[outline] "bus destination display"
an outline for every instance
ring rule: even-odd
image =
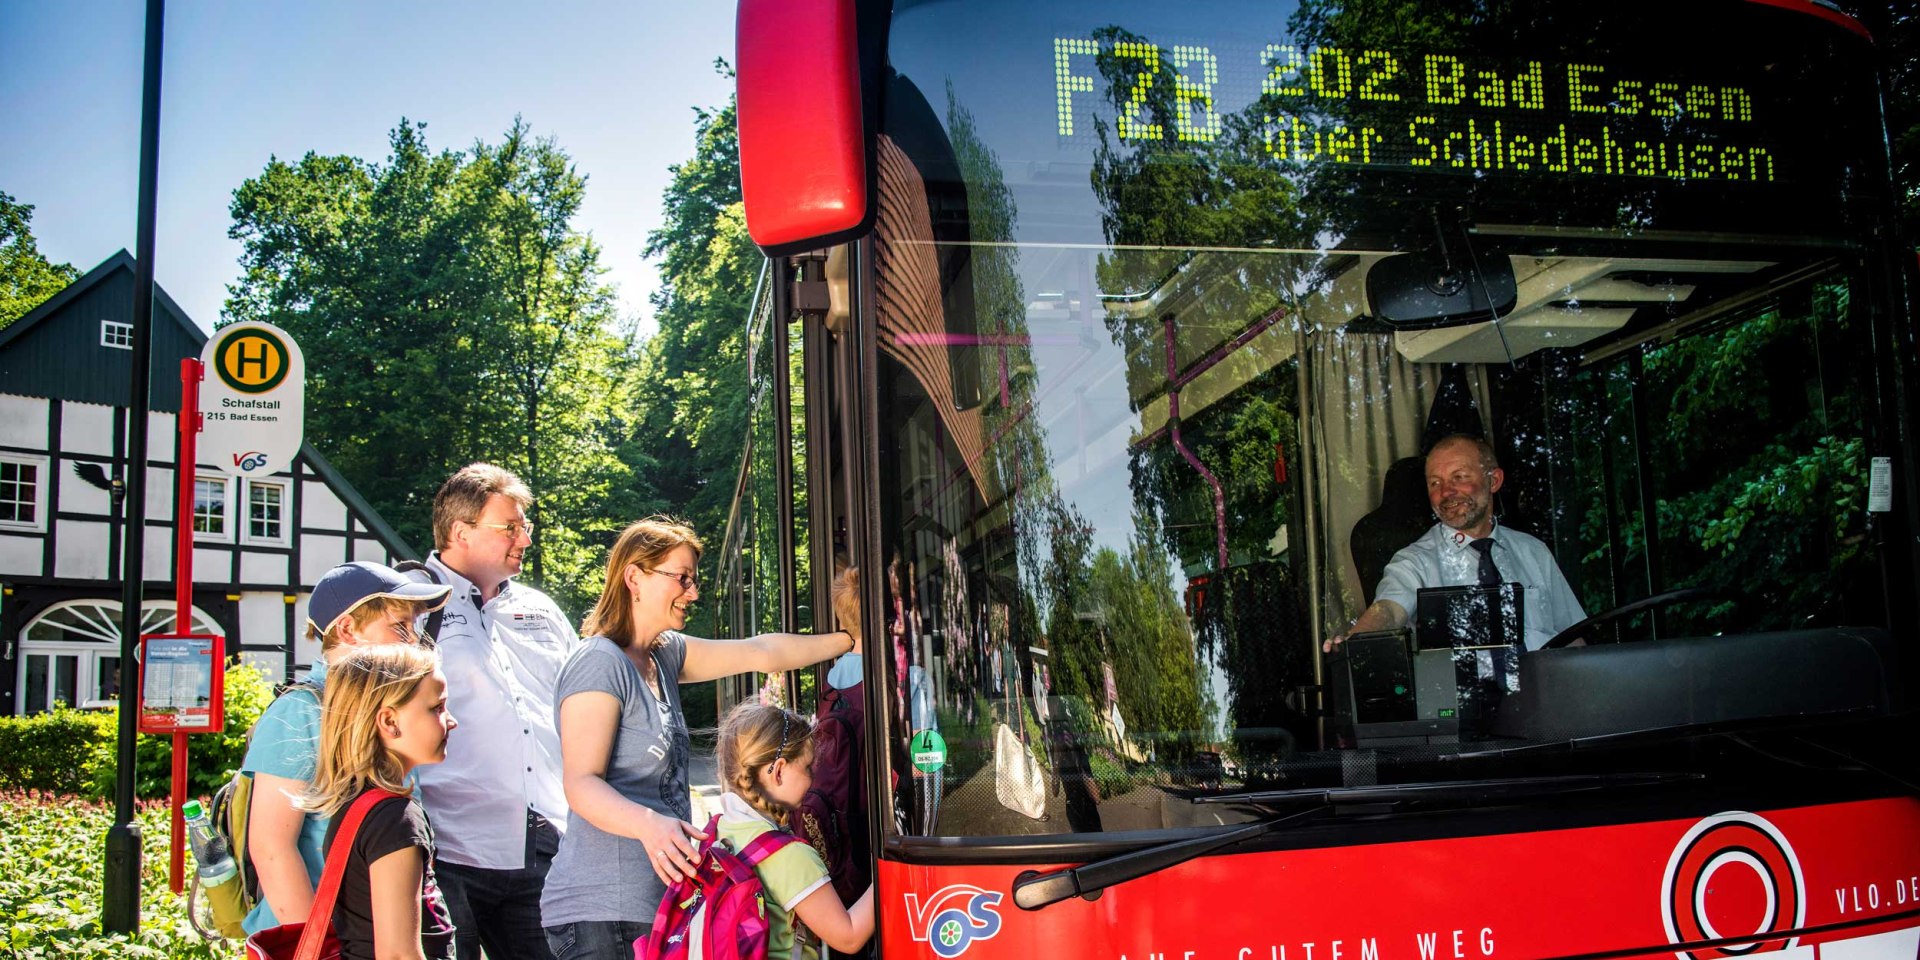
[[[1708,73],[1688,77],[1668,61],[1627,66],[1545,59],[1488,60],[1457,52],[1412,52],[1285,44],[1212,46],[1057,36],[1052,40],[1058,137],[1091,142],[1096,113],[1120,142],[1169,141],[1209,144],[1233,138],[1231,130],[1257,129],[1257,148],[1267,161],[1461,172],[1507,172],[1566,178],[1601,176],[1778,183],[1788,178],[1770,138],[1766,102],[1752,85]]]

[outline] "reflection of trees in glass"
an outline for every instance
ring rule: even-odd
[[[1093,187],[1103,209],[1103,232],[1114,250],[1101,257],[1096,273],[1103,292],[1139,298],[1174,285],[1195,289],[1167,313],[1110,309],[1108,332],[1126,354],[1129,392],[1136,411],[1163,400],[1173,378],[1304,290],[1295,255],[1249,253],[1209,260],[1182,248],[1311,247],[1314,231],[1301,216],[1302,201],[1295,174],[1255,159],[1263,156],[1259,107],[1220,117],[1220,135],[1212,141],[1180,140],[1176,118],[1175,80],[1170,56],[1159,57],[1158,71],[1136,116],[1163,131],[1158,140],[1127,136],[1097,116]],[[1190,579],[1189,602],[1198,653],[1217,656],[1227,678],[1229,713],[1242,756],[1265,753],[1280,739],[1267,731],[1293,725],[1301,713],[1285,703],[1288,688],[1311,682],[1311,665],[1288,535],[1299,532],[1295,488],[1276,463],[1298,452],[1297,363],[1284,359],[1241,383],[1227,400],[1182,415],[1179,439],[1220,483],[1230,568],[1218,568],[1214,491],[1164,430],[1142,439],[1129,455],[1136,516],[1136,558],[1149,537],[1180,561]],[[1103,51],[1097,60],[1108,102],[1119,117],[1137,88],[1144,59],[1114,55],[1120,45],[1146,42],[1116,26],[1094,31]],[[1176,342],[1167,347],[1169,317]]]
[[[1104,615],[1104,628],[1119,685],[1119,705],[1131,729],[1171,735],[1159,746],[1163,755],[1169,747],[1191,745],[1181,742],[1208,729],[1209,706],[1203,702],[1202,680],[1186,615],[1171,586],[1173,572],[1151,514],[1135,512],[1134,535],[1125,554],[1103,547],[1093,555],[1083,600]]]
[[[1658,589],[1704,586],[1725,589],[1734,600],[1705,608],[1676,608],[1669,616],[1668,633],[1718,630],[1720,615],[1736,610],[1735,622],[1762,629],[1861,621],[1866,612],[1851,600],[1856,586],[1871,583],[1863,512],[1867,467],[1858,373],[1864,369],[1845,284],[1835,283],[1818,286],[1809,298],[1785,302],[1725,329],[1666,344],[1644,354],[1637,390],[1629,390],[1630,365],[1603,370],[1588,377],[1580,399],[1613,459],[1606,484],[1592,484],[1581,532],[1596,548],[1586,557],[1589,613],[1645,593],[1647,556],[1630,417],[1637,399],[1649,431],[1642,448],[1658,510]],[[1607,473],[1591,436],[1582,451],[1592,475]],[[1614,490],[1611,505],[1601,488]],[[1609,514],[1619,526],[1608,531]],[[1612,569],[1626,575],[1615,583]]]
[[[972,115],[949,94],[947,133],[967,190],[972,288],[976,327],[985,342],[978,350],[989,499],[1004,497],[1025,601],[1012,612],[1024,635],[1048,650],[1055,695],[1093,704],[1102,694],[1101,662],[1110,662],[1122,679],[1119,708],[1130,730],[1158,738],[1161,756],[1184,754],[1211,724],[1191,634],[1172,587],[1174,572],[1164,557],[1146,547],[1154,538],[1140,540],[1127,557],[1110,550],[1091,551],[1091,526],[1061,495],[1050,470],[1046,434],[1034,418],[1033,399],[1039,384],[1028,336],[1025,293],[1018,272],[1019,250],[1012,245],[1018,213],[996,156],[979,138]],[[1092,711],[1069,710],[1054,716],[1054,722],[1086,727],[1062,732],[1080,743],[1098,742]],[[1101,610],[1117,611],[1121,622],[1089,614]]]

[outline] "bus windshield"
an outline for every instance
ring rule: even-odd
[[[1859,706],[1856,653],[1883,645],[1889,615],[1880,544],[1902,542],[1876,482],[1893,433],[1881,383],[1891,299],[1871,245],[1889,200],[1868,39],[1812,4],[1264,2],[896,2],[888,33],[870,244],[879,412],[880,587],[889,624],[868,641],[887,679],[905,833],[949,838],[1107,832],[1218,824],[1255,813],[1217,799],[1254,792],[1529,773],[1529,746],[1849,712]],[[1435,467],[1445,449],[1472,450],[1467,481]],[[1397,612],[1363,635],[1344,635],[1370,609]],[[1454,525],[1484,500],[1488,523]]]

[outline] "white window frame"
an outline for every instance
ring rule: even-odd
[[[132,350],[133,324],[103,319],[101,325],[100,345],[104,347]]]
[[[245,496],[238,511],[242,543],[275,546],[286,546],[290,544],[290,530],[292,523],[292,493],[290,481],[279,479],[247,479],[241,486]],[[279,490],[279,536],[262,536],[253,534],[252,493],[255,488],[271,487]]]
[[[48,492],[51,483],[50,464],[47,457],[7,453],[0,455],[0,462],[34,467],[36,471],[34,499],[34,521],[24,522],[0,519],[0,531],[20,531],[43,532],[47,529],[47,517],[50,498]]]
[[[197,483],[202,482],[217,483],[223,488],[223,533],[202,532],[196,528],[192,536],[196,542],[225,543],[234,543],[236,530],[235,485],[232,478],[224,475],[197,473],[195,477],[194,516],[198,516]],[[194,522],[194,517],[189,517],[189,523]]]

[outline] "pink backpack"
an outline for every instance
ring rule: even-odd
[[[679,880],[666,889],[647,938],[634,942],[634,960],[690,960],[694,923],[703,922],[704,960],[767,960],[769,927],[766,916],[763,887],[754,867],[798,837],[773,828],[758,835],[737,854],[719,840],[719,818],[715,815],[704,828],[708,838],[700,844],[696,878]]]

